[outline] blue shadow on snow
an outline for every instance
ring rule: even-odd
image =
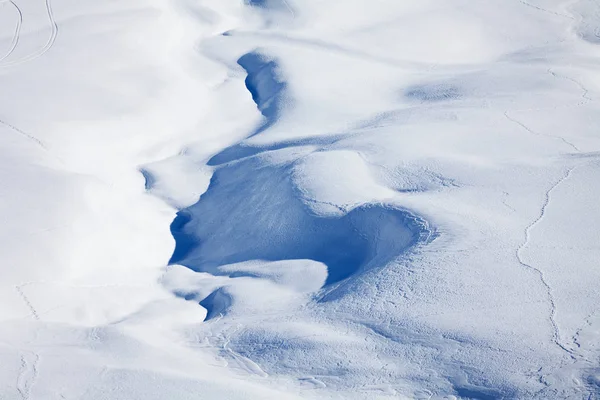
[[[353,210],[341,217],[334,217],[315,215],[303,202],[291,180],[291,167],[266,165],[256,156],[220,168],[215,172],[207,191],[196,204],[179,212],[171,227],[171,231],[176,241],[176,247],[169,264],[181,264],[195,271],[220,275],[219,266],[252,260],[265,260],[269,261],[299,259],[309,259],[325,263],[328,268],[327,286],[347,278],[358,271],[387,264],[418,242],[430,236],[425,224],[407,211],[376,205],[364,206]]]
[[[247,73],[245,84],[259,110],[265,118],[265,122],[249,136],[253,136],[262,132],[269,128],[278,120],[283,102],[284,92],[286,88],[287,84],[278,77],[278,66],[276,62],[257,52],[252,52],[246,54],[238,59],[238,63]]]

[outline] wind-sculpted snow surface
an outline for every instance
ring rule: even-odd
[[[0,399],[473,399],[600,399],[600,330],[598,173],[600,165],[599,43],[600,9],[594,0],[463,1],[179,0],[50,0],[46,1],[0,0],[0,199],[2,279],[0,283]]]
[[[424,224],[407,211],[397,210],[380,205],[358,207],[342,216],[325,216],[315,215],[308,206],[303,203],[292,181],[294,171],[286,165],[269,165],[268,161],[254,157],[220,168],[214,175],[210,186],[198,203],[182,211],[171,227],[177,242],[174,255],[170,262],[184,265],[194,270],[216,274],[219,266],[253,260],[282,260],[309,259],[321,262],[328,266],[328,278],[325,284],[335,284],[362,269],[385,265],[396,258],[423,238],[429,237]]]
[[[265,56],[258,53],[247,53],[238,60],[238,64],[246,71],[247,75],[245,82],[246,86],[258,108],[267,121],[252,135],[258,134],[267,129],[275,123],[281,114],[281,109],[284,103],[285,89],[286,85],[278,76],[277,65],[275,61],[265,59]]]
[[[573,17],[577,22],[574,28],[576,33],[584,40],[592,44],[596,45],[600,44],[600,28],[597,23],[600,16],[600,5],[596,2],[592,0],[581,0],[574,3],[572,7],[574,13]]]
[[[180,212],[171,227],[177,245],[170,262],[187,266],[198,272],[218,273],[219,266],[253,260],[282,260],[309,259],[321,262],[328,266],[327,286],[339,282],[361,269],[385,265],[399,256],[422,239],[427,241],[431,234],[426,226],[408,211],[394,209],[380,205],[360,207],[336,217],[316,215],[299,195],[301,189],[293,184],[295,155],[288,156],[291,162],[285,162],[287,145],[283,144],[281,148],[270,150],[284,155],[275,162],[267,156],[253,156],[240,149],[241,157],[248,154],[248,158],[220,167],[214,174],[210,185],[198,203]],[[245,84],[266,121],[252,137],[274,125],[280,116],[286,84],[277,75],[278,64],[256,53],[248,53],[237,60],[247,73]],[[234,148],[227,148],[208,162],[214,164],[233,152]]]

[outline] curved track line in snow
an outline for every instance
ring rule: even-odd
[[[20,65],[27,62],[34,60],[40,57],[49,51],[53,46],[57,38],[59,29],[54,17],[52,7],[51,0],[45,0],[46,10],[48,18],[50,23],[51,29],[51,33],[49,38],[45,45],[41,49],[20,59],[0,65],[0,67],[10,67]]]
[[[560,140],[565,144],[572,148],[575,152],[580,153],[581,151],[577,146],[563,137],[560,136],[556,136],[544,133],[537,132],[531,129],[527,126],[509,115],[509,111],[505,111],[504,116],[510,121],[515,124],[519,126],[529,133],[538,136],[543,136],[555,139]]]
[[[241,369],[246,371],[249,375],[253,375],[265,378],[269,376],[258,364],[246,357],[233,350],[229,345],[231,341],[231,337],[243,328],[239,325],[228,337],[224,337],[224,341],[222,347],[222,351],[227,354],[230,358],[234,360]]]
[[[536,273],[545,289],[550,306],[550,313],[549,318],[552,328],[552,340],[555,345],[565,352],[574,360],[576,359],[573,351],[567,348],[561,341],[560,329],[556,321],[556,305],[552,289],[545,276],[543,270],[528,263],[523,258],[522,252],[528,247],[531,238],[531,231],[544,219],[546,212],[551,200],[551,195],[554,190],[569,178],[576,167],[572,167],[566,171],[566,173],[545,192],[545,197],[539,214],[537,218],[525,228],[524,235],[524,241],[518,248],[516,252],[516,257],[519,263],[524,267]]]
[[[546,71],[555,78],[567,80],[576,85],[581,91],[581,99],[578,103],[559,107],[561,109],[579,107],[594,101],[589,95],[589,90],[579,81],[571,77],[554,72],[552,68],[550,68]],[[560,140],[565,144],[572,148],[575,152],[580,153],[583,151],[573,143],[563,137],[534,131],[523,123],[509,115],[509,111],[508,110],[504,112],[504,116],[511,122],[516,124],[531,134],[539,136],[543,136]],[[513,110],[516,111],[534,111],[532,110]]]
[[[575,84],[582,92],[581,96],[583,100],[574,105],[576,106],[581,106],[588,103],[593,101],[593,99],[589,97],[589,90],[582,84],[579,81],[568,76],[559,74],[555,72],[551,68],[547,70],[552,76],[558,79],[563,79],[568,80]]]
[[[570,146],[576,148],[573,144],[567,141],[563,138],[559,136],[550,135],[533,131],[527,127],[522,123],[507,115],[510,112],[519,112],[542,111],[562,110],[580,107],[590,103],[595,100],[589,96],[590,90],[579,81],[567,75],[556,73],[552,68],[548,68],[546,72],[556,79],[562,79],[570,81],[578,87],[581,91],[581,100],[573,104],[567,104],[558,106],[529,108],[522,108],[507,110],[505,112],[505,116],[512,122],[516,123],[531,133],[537,135],[551,137],[561,140]],[[582,150],[577,149],[578,153]]]
[[[12,0],[8,2],[13,5],[16,10],[18,14],[18,18],[10,48],[4,56],[0,57],[0,63],[9,57],[13,53],[17,46],[19,41],[20,33],[21,28],[23,20],[23,15],[21,10],[16,3]]]

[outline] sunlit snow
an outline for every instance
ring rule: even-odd
[[[0,0],[0,400],[264,399],[600,399],[600,2],[591,0]]]

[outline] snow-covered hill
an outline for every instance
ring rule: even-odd
[[[0,0],[0,382],[0,399],[397,399],[600,399],[600,212],[598,208],[600,161],[600,6],[596,0],[486,0],[343,0]]]

